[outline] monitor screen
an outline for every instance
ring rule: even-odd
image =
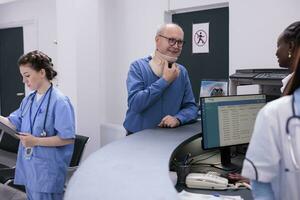
[[[265,105],[266,101],[266,96],[262,94],[257,95],[242,95],[234,96],[212,97],[205,97],[201,98],[201,111],[202,131],[203,135],[202,144],[203,149],[209,149],[214,148],[231,146],[249,143],[253,130],[255,121],[257,114],[261,108]]]
[[[227,96],[228,94],[228,80],[224,79],[202,79],[200,85],[199,102],[199,106],[201,102],[200,101],[201,97],[220,96]]]

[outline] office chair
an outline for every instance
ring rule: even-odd
[[[80,135],[76,135],[75,138],[74,145],[74,149],[71,161],[67,172],[66,183],[68,182],[70,178],[77,168],[78,167],[82,157],[86,145],[89,140],[89,137]],[[15,188],[20,190],[25,191],[25,188],[22,186],[18,185],[14,185],[13,182],[15,170],[15,168],[2,168],[4,169],[0,169],[0,183],[11,186]]]
[[[19,143],[19,140],[2,131],[1,130],[0,137],[0,149],[13,153],[16,153],[17,155]]]
[[[5,133],[4,131],[0,130],[0,169],[7,168],[9,168],[15,165],[15,163],[17,155],[19,143],[19,140]]]
[[[80,135],[76,135],[75,139],[74,148],[74,149],[72,157],[69,168],[68,167],[67,174],[65,184],[65,189],[71,177],[78,167],[82,158],[82,156],[84,152],[86,145],[89,140],[89,137]]]
[[[88,141],[89,141],[89,137],[80,135],[77,135],[75,136],[74,149],[72,157],[69,168],[77,168],[79,165],[82,158],[83,152],[84,154],[85,147]]]
[[[4,131],[0,130],[0,169],[14,166],[17,163],[15,163],[17,155],[19,143],[19,140],[15,138],[10,135],[5,133]]]
[[[0,139],[0,149],[6,152],[7,152],[17,155],[19,143],[19,140],[7,134],[6,134],[2,131],[1,130]],[[8,161],[6,162],[5,160],[9,160],[16,159],[16,157],[10,158],[7,157],[10,155],[4,155],[3,158],[0,159],[5,161],[5,163],[0,163],[0,171],[4,170],[3,171],[4,177],[0,172],[0,181],[2,184],[5,180],[6,183],[6,181],[5,177],[10,177],[11,175],[10,176],[11,172],[13,177],[14,172],[14,167],[8,165],[7,163],[9,163]],[[15,164],[16,163],[12,164],[15,165]]]
[[[19,142],[19,140],[7,134],[4,133],[6,132],[1,131],[0,136],[0,149],[6,152],[10,153],[15,154],[15,158],[16,160],[18,150]],[[2,183],[8,185],[13,184],[13,180],[15,171],[15,166],[12,167],[7,165],[8,161],[8,160],[12,160],[14,158],[9,158],[4,156],[2,159],[5,160],[6,158],[7,162],[3,163],[0,163],[0,183]],[[25,187],[23,190],[22,186],[17,186],[19,190],[21,190],[25,191]]]

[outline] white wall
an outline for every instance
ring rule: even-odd
[[[101,69],[100,62],[101,57],[100,38],[102,38],[100,31],[100,24],[102,17],[100,11],[100,2],[97,0],[81,1],[83,0],[57,0],[57,15],[58,37],[58,62],[60,75],[59,85],[61,90],[73,100],[76,109],[77,127],[77,133],[91,137],[86,151],[86,155],[97,150],[100,146],[100,125],[102,109],[104,103],[102,102],[103,96],[100,91],[101,86],[100,77],[104,74]]]
[[[56,3],[56,15],[53,20],[57,21],[57,49],[58,57],[57,55],[58,82],[58,86],[62,92],[70,98],[75,109],[76,117],[77,115],[77,100],[78,96],[77,89],[77,76],[76,59],[77,53],[76,46],[77,48],[76,40],[77,42],[76,21],[76,15],[75,4],[72,3],[72,0],[65,0],[61,1],[57,0]]]
[[[78,27],[77,32],[77,54],[76,58],[77,70],[77,90],[78,94],[77,99],[77,119],[78,126],[77,131],[81,134],[88,135],[91,137],[89,147],[88,145],[87,153],[93,152],[100,147],[100,116],[102,112],[101,108],[102,102],[102,95],[100,91],[100,77],[104,75],[101,71],[102,66],[100,66],[100,36],[101,36],[99,28],[99,5],[98,0],[91,0],[87,1],[77,0],[72,2],[76,4],[77,19],[76,26]]]
[[[55,62],[57,55],[56,50],[56,46],[53,42],[56,38],[56,19],[55,21],[56,12],[55,1],[49,0],[20,0],[0,5],[0,28],[19,27],[23,26],[24,44],[24,53],[34,49],[40,49],[40,50],[48,53],[50,57],[52,57]]]
[[[237,68],[262,67],[260,68],[271,67],[277,67],[278,65],[277,59],[275,53],[277,46],[277,39],[280,33],[290,24],[300,18],[299,8],[300,6],[300,1],[292,0],[281,1],[279,0],[266,0],[262,1],[258,0],[252,0],[244,1],[234,0],[230,2],[230,73],[234,73]]]
[[[164,22],[164,12],[168,7],[168,2],[164,0],[143,1],[139,0],[111,0],[109,1],[105,1],[105,23],[104,28],[105,38],[104,67],[105,65],[106,85],[107,90],[105,94],[106,102],[105,122],[122,124],[124,119],[127,105],[126,78],[130,63],[139,58],[149,55],[154,51],[154,38],[157,27]]]
[[[0,0],[0,4],[3,4],[13,2],[18,0]]]

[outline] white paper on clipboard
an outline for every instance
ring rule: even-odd
[[[20,134],[15,130],[11,128],[5,124],[0,121],[0,130],[3,131],[8,134],[17,139],[20,139],[16,136]]]

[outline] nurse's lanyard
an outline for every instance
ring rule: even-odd
[[[292,116],[291,116],[287,119],[286,126],[286,132],[288,140],[288,146],[291,157],[294,167],[298,170],[300,169],[300,168],[295,156],[295,153],[292,142],[292,138],[291,134],[289,130],[289,124],[291,120],[295,119],[300,120],[300,116],[296,115],[295,110],[295,105],[294,107],[295,99],[294,95],[292,95]]]
[[[29,114],[30,128],[31,134],[33,134],[33,130],[36,119],[41,107],[41,106],[45,100],[48,93],[49,93],[47,105],[46,109],[45,118],[44,116],[43,130],[41,134],[42,138],[43,137],[47,136],[46,130],[45,130],[47,118],[49,108],[50,104],[50,101],[52,93],[53,87],[52,82],[51,85],[47,91],[46,92],[38,108],[32,122],[32,108],[34,99],[36,95],[37,91],[35,92],[34,93],[31,98],[30,110]],[[26,147],[25,150],[25,158],[29,160],[32,154],[32,147]]]

